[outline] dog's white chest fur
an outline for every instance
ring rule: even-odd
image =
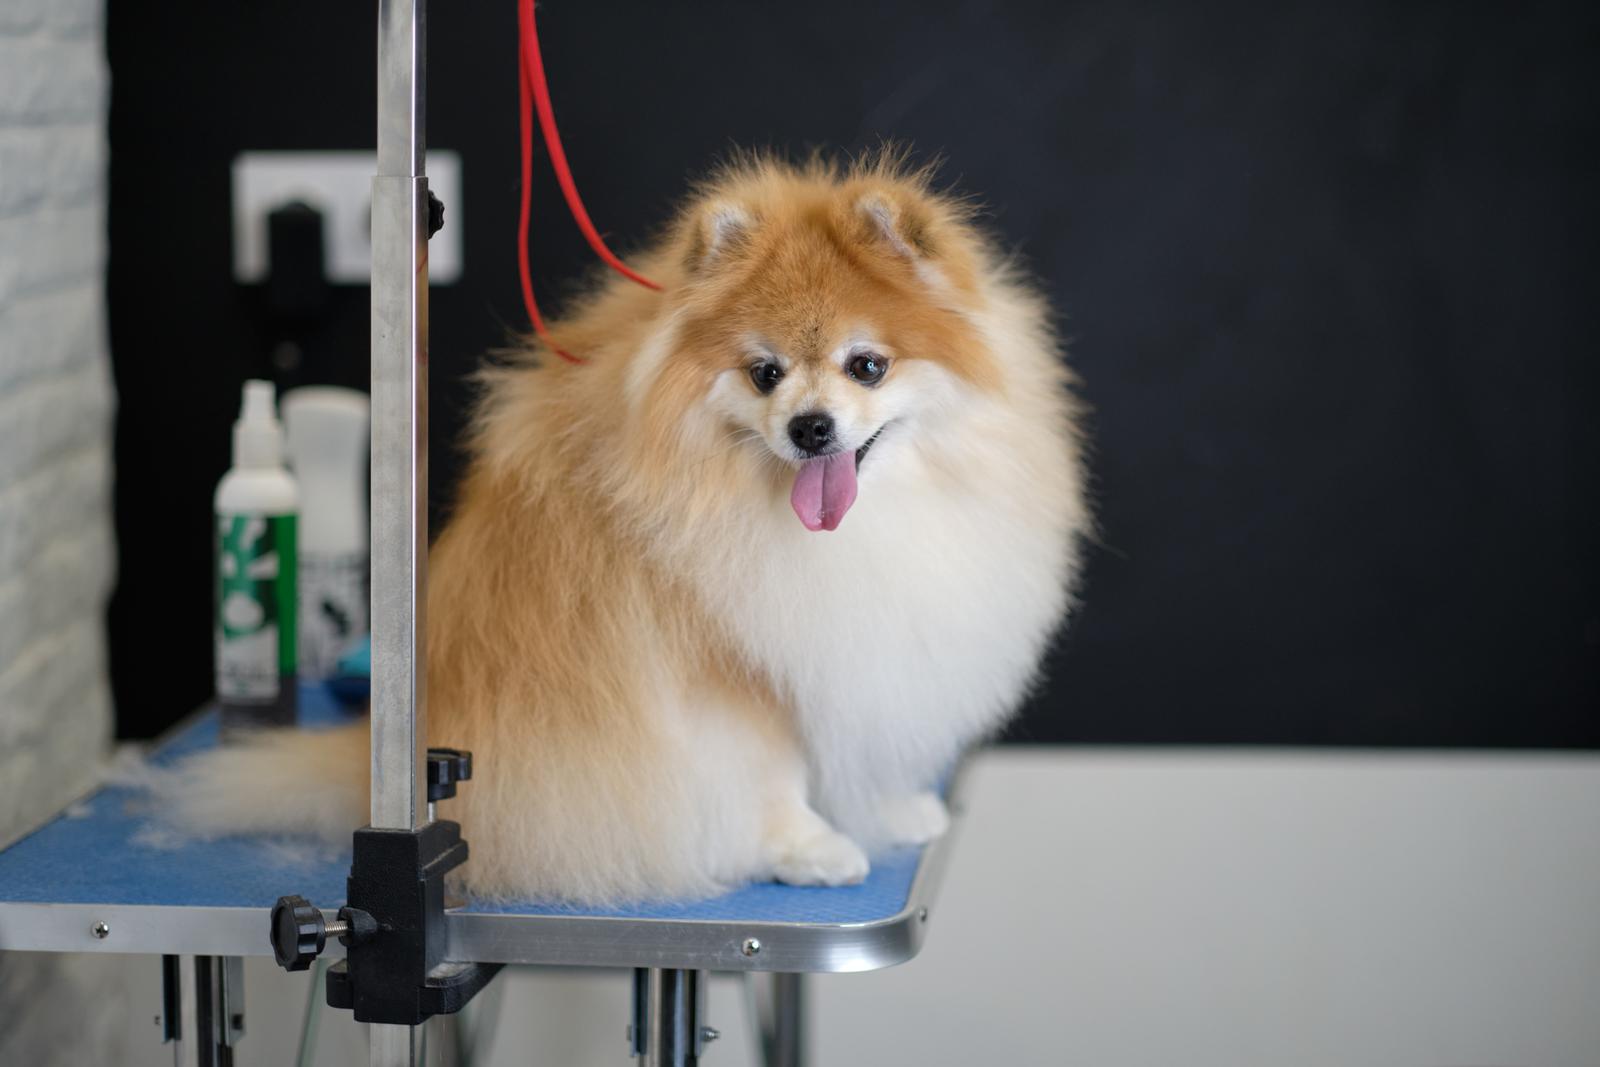
[[[814,803],[850,834],[870,841],[880,800],[932,787],[963,747],[992,729],[1019,704],[1036,671],[1044,645],[1063,613],[1074,555],[1068,509],[1053,502],[1077,500],[1057,486],[1036,484],[1037,470],[1016,462],[1012,449],[1055,445],[1004,431],[956,471],[928,463],[905,443],[888,435],[863,465],[860,500],[837,532],[810,534],[780,502],[758,518],[736,559],[725,559],[707,578],[709,599],[751,658],[765,666],[793,704],[805,742],[813,781]]]

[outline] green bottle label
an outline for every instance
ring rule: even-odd
[[[295,515],[268,515],[218,515],[216,630],[217,693],[224,702],[269,703],[277,699],[282,685],[291,684],[296,672],[297,520]]]

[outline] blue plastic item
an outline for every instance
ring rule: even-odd
[[[327,680],[327,688],[332,695],[346,704],[357,704],[366,702],[370,697],[371,648],[370,634],[358,638],[337,662],[335,673]]]

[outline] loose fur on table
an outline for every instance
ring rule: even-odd
[[[479,894],[601,903],[710,894],[752,878],[834,886],[863,879],[873,848],[929,840],[947,825],[934,785],[964,747],[994,732],[1019,705],[1068,606],[1081,537],[1089,532],[1074,399],[1046,303],[975,226],[969,208],[887,155],[853,165],[746,158],[715,173],[637,264],[663,291],[607,278],[552,324],[553,342],[584,360],[574,366],[529,346],[482,373],[469,468],[452,517],[431,553],[428,609],[429,743],[473,749],[477,773],[448,808],[473,846],[464,887]],[[366,816],[366,727],[317,736],[282,735],[202,756],[162,786],[171,821],[193,833],[308,830],[343,838]],[[824,415],[831,424],[826,442],[795,435],[795,417]]]

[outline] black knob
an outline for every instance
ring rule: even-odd
[[[472,757],[470,751],[447,748],[429,748],[427,759],[427,800],[432,802],[455,796],[458,782],[471,779],[472,773]]]
[[[277,964],[287,970],[294,971],[305,970],[322,951],[326,942],[326,926],[322,913],[301,896],[293,895],[279,898],[271,911],[271,940]]]
[[[430,189],[428,195],[428,235],[430,239],[443,226],[445,208],[443,204]]]

